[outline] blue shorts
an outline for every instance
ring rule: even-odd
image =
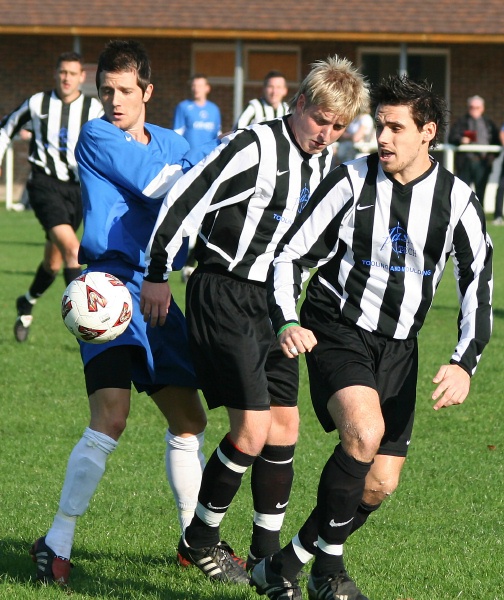
[[[131,322],[127,329],[114,340],[103,344],[92,344],[79,341],[82,360],[84,365],[103,352],[111,348],[121,346],[139,346],[143,351],[134,353],[132,367],[131,380],[139,392],[145,391],[149,394],[165,385],[198,388],[197,382],[189,350],[187,331],[185,317],[172,296],[169,312],[164,326],[151,328],[149,324],[144,322],[140,309],[140,292],[143,280],[143,271],[136,271],[125,263],[108,261],[90,264],[86,271],[98,271],[107,272],[121,279],[130,291],[133,302],[133,314]]]

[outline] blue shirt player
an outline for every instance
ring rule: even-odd
[[[47,583],[67,584],[70,573],[70,557],[77,517],[84,513],[104,473],[107,459],[116,446],[125,427],[130,408],[131,384],[150,395],[168,421],[166,461],[167,477],[175,497],[182,532],[190,521],[196,506],[204,459],[201,450],[206,422],[188,349],[185,318],[172,298],[166,327],[152,328],[144,323],[139,304],[140,290],[145,269],[144,254],[162,201],[168,190],[183,172],[184,156],[189,149],[188,143],[176,133],[145,122],[145,107],[152,93],[150,62],[142,46],[135,42],[116,40],[109,43],[99,58],[96,79],[99,96],[104,108],[104,118],[89,121],[82,130],[75,152],[81,181],[84,211],[84,229],[79,258],[89,271],[106,271],[121,279],[129,289],[133,300],[133,319],[124,333],[114,340],[100,345],[79,342],[91,415],[89,424],[70,456],[57,514],[47,535],[36,540],[31,549],[32,558],[37,564],[37,578]]]
[[[212,140],[215,140],[221,134],[221,116],[220,111],[217,105],[206,99],[211,89],[211,88],[205,75],[194,75],[191,81],[191,87],[192,99],[187,99],[179,103],[176,107],[174,115],[173,128],[175,132],[180,134],[188,141],[191,148],[196,148]]]

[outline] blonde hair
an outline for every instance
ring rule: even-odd
[[[303,95],[306,101],[305,108],[312,106],[320,106],[336,115],[349,123],[358,115],[369,110],[369,86],[364,77],[353,65],[348,59],[335,55],[324,60],[317,61],[311,65],[311,70],[299,87],[298,91],[292,99],[289,106],[291,113],[295,110],[299,97]]]

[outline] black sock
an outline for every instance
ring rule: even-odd
[[[29,293],[32,298],[36,299],[40,297],[52,284],[57,277],[52,273],[48,273],[44,268],[42,262],[38,268],[33,281],[29,289]]]
[[[81,275],[82,271],[80,267],[70,268],[71,267],[67,267],[63,269],[63,274],[65,283],[67,286],[75,279]]]
[[[355,514],[354,519],[352,523],[352,527],[349,536],[364,525],[371,513],[379,509],[381,505],[381,502],[376,505],[370,505],[362,501],[361,502]]]
[[[292,540],[285,547],[273,555],[271,562],[271,567],[274,573],[281,575],[290,582],[296,581],[300,572],[305,564],[300,560],[295,552]]]
[[[245,454],[234,446],[227,435],[220,443],[218,447],[213,453],[204,469],[197,503],[203,508],[204,513],[194,517],[190,525],[186,528],[185,535],[186,542],[192,547],[199,548],[217,544],[220,540],[219,524],[221,519],[220,515],[224,515],[239,489],[244,472],[254,461],[256,457]],[[242,469],[233,470],[221,460],[220,455],[226,460]],[[200,512],[200,506],[196,512]]]
[[[319,485],[317,497],[319,527],[318,534],[323,541],[331,545],[343,545],[351,531],[353,520],[363,495],[366,476],[372,464],[359,461],[347,454],[340,443],[336,448],[323,469]],[[335,574],[344,568],[342,556],[325,553],[319,546],[314,565],[314,574]]]
[[[266,445],[252,466],[251,481],[251,486],[255,513],[250,551],[253,556],[259,558],[271,555],[280,549],[280,529],[288,504],[294,476],[293,461],[295,445],[287,446],[278,446]]]
[[[316,506],[312,511],[310,515],[298,532],[299,543],[309,552],[313,554],[316,554],[318,536],[318,507]]]

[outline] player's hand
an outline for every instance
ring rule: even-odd
[[[457,365],[452,364],[442,365],[436,375],[433,379],[433,383],[438,384],[432,395],[432,399],[437,401],[433,407],[436,411],[444,407],[463,403],[469,393],[470,385],[470,376],[464,369]]]
[[[171,291],[167,282],[159,283],[144,281],[142,285],[140,297],[140,309],[146,323],[150,321],[151,327],[160,326],[164,325],[171,300]]]
[[[283,352],[288,358],[293,358],[302,353],[310,352],[317,343],[315,336],[311,330],[295,325],[289,327],[282,332],[278,338]]]

